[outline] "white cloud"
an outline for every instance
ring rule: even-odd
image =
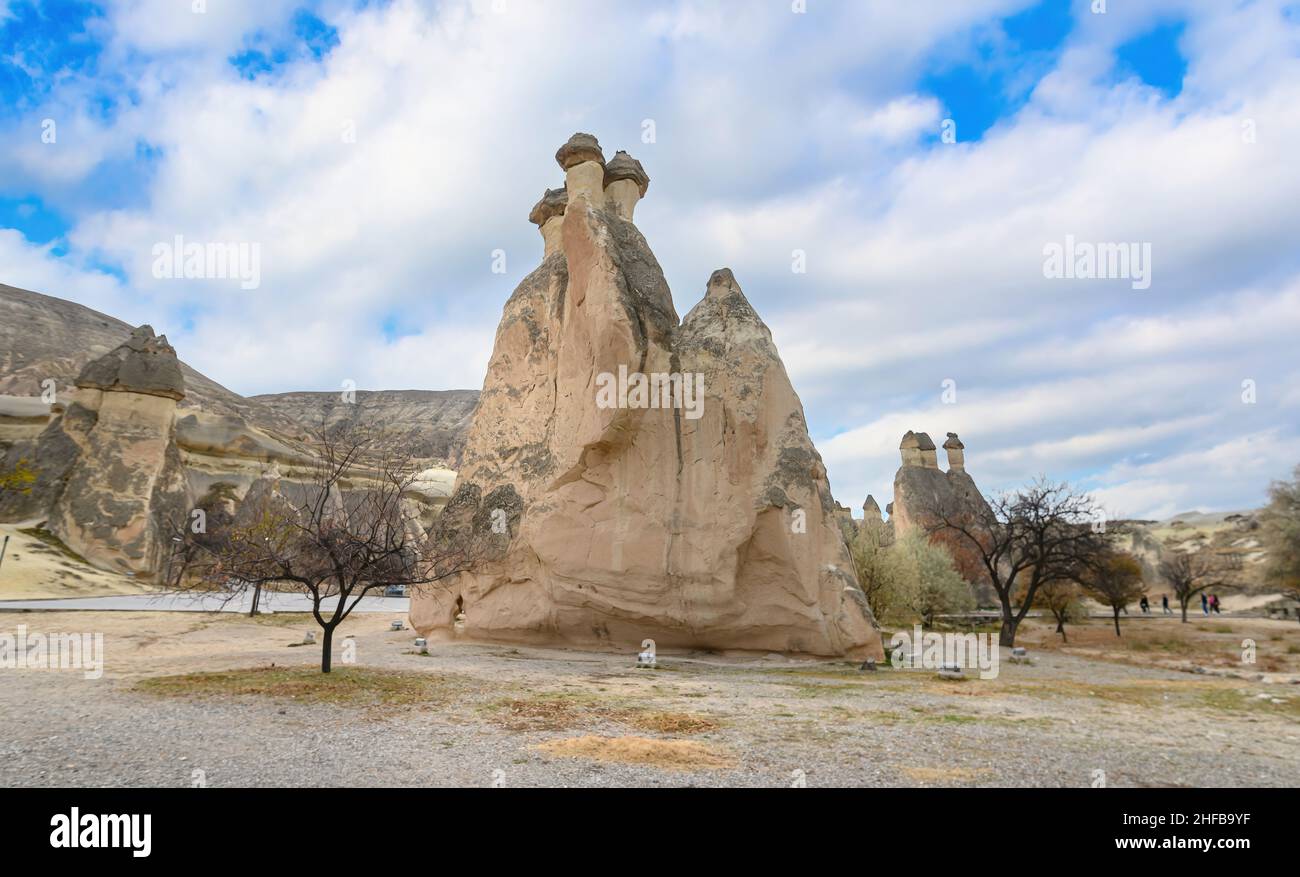
[[[853,130],[865,136],[878,138],[891,143],[901,142],[915,137],[924,131],[935,132],[939,127],[941,109],[937,99],[908,95],[891,101],[868,116],[850,124]]]
[[[962,432],[972,473],[990,490],[1045,471],[1090,481],[1131,512],[1204,502],[1254,502],[1294,448],[1285,441],[1212,488],[1188,466],[1149,467],[1258,436],[1295,433],[1297,371],[1284,368],[1300,317],[1299,168],[1300,76],[1296,25],[1282,20],[1279,3],[1229,4],[1200,0],[1113,5],[1107,16],[1080,15],[1074,36],[1024,108],[975,143],[935,145],[940,102],[916,91],[917,76],[931,60],[963,58],[974,31],[1030,2],[812,4],[801,17],[780,3],[551,4],[467,2],[330,5],[324,13],[341,42],[322,62],[294,61],[249,82],[225,62],[250,41],[282,35],[294,3],[209,0],[207,18],[161,0],[117,0],[108,6],[109,59],[131,82],[136,99],[107,120],[85,107],[98,82],[71,77],[0,150],[0,159],[76,218],[70,259],[4,237],[6,280],[163,326],[188,362],[240,392],[336,388],[345,377],[374,388],[478,386],[502,303],[542,250],[525,214],[543,188],[561,181],[550,155],[576,129],[641,158],[653,180],[637,216],[686,312],[714,268],[729,264],[776,335],[844,502],[871,492],[886,502],[901,434],[911,428]],[[261,243],[263,286],[250,294],[228,283],[156,281],[149,272],[152,244],[176,236]],[[1155,262],[1153,288],[1137,294],[1127,282],[1046,281],[1041,248],[1069,233],[1084,241],[1150,241]],[[1115,84],[1114,47],[1159,21],[1186,15],[1187,89],[1171,102],[1132,79]],[[153,173],[110,209],[86,204],[144,142],[161,151]],[[124,264],[130,295],[112,277],[78,269],[95,255]],[[32,123],[47,112],[60,120],[58,149],[40,143]],[[1245,410],[1237,397],[1243,377],[1259,380],[1259,403]],[[959,404],[941,405],[940,381],[957,380]],[[791,250],[807,251],[808,274],[790,273]],[[490,273],[491,251],[506,250],[508,274]],[[641,143],[642,120],[655,120],[656,143]],[[383,326],[396,320],[404,336],[389,342]],[[1243,120],[1255,122],[1256,142],[1242,140]]]
[[[0,264],[4,272],[0,281],[8,285],[74,300],[88,307],[124,320],[146,322],[145,308],[141,308],[116,277],[60,257],[53,252],[53,245],[33,245],[15,230],[0,228]]]
[[[1101,475],[1098,480],[1102,486],[1095,491],[1100,502],[1116,516],[1162,519],[1184,511],[1227,511],[1240,509],[1240,492],[1236,487],[1242,483],[1257,483],[1266,487],[1270,481],[1288,474],[1300,458],[1300,436],[1273,429],[1235,437],[1215,445],[1147,463],[1121,463]]]

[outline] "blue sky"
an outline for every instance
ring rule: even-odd
[[[1300,175],[1291,145],[1300,133],[1300,13],[1290,0],[1108,0],[981,0],[915,3],[810,1],[801,15],[784,0],[704,2],[231,0],[0,0],[0,281],[67,298],[167,332],[183,358],[216,380],[247,394],[298,389],[471,387],[480,384],[502,302],[541,256],[527,212],[544,187],[561,182],[551,155],[574,129],[640,157],[653,180],[637,219],[664,267],[680,313],[693,306],[713,268],[730,266],[775,334],[841,501],[856,507],[868,491],[887,501],[902,431],[961,432],[971,472],[992,491],[1044,472],[1094,488],[1116,515],[1249,507],[1300,459],[1300,367],[1290,348],[1300,323]],[[154,243],[188,239],[259,242],[263,283],[253,291],[224,280],[163,280],[151,274]],[[1044,278],[1044,247],[1070,236],[1083,241],[1151,244],[1153,284]],[[807,273],[791,272],[792,251],[807,253]],[[506,252],[505,274],[489,270],[493,251]],[[1242,402],[1243,381],[1257,387],[1255,402]]]

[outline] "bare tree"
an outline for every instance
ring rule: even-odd
[[[208,534],[186,533],[186,581],[177,586],[202,590],[225,589],[228,600],[270,586],[302,590],[312,599],[312,614],[323,631],[321,670],[330,673],[333,633],[367,594],[394,586],[432,586],[468,569],[476,556],[473,527],[426,535],[402,501],[415,479],[418,470],[399,439],[351,420],[323,430],[317,438],[318,455],[293,499],[265,480],[251,488],[231,523]]]
[[[1216,554],[1206,549],[1187,552],[1173,552],[1160,562],[1159,572],[1172,589],[1181,607],[1181,618],[1183,623],[1187,622],[1188,605],[1194,597],[1210,588],[1236,588],[1240,561],[1235,557]]]
[[[1002,646],[1014,646],[1018,627],[1045,583],[1067,579],[1079,563],[1092,560],[1107,549],[1108,539],[1102,528],[1093,525],[1102,515],[1089,494],[1078,492],[1065,483],[1053,483],[1041,478],[1017,492],[987,499],[987,509],[934,507],[927,510],[927,532],[947,534],[970,549],[979,562],[1000,603],[1002,622],[999,641]]]
[[[1121,636],[1120,613],[1131,603],[1140,599],[1146,590],[1141,562],[1126,552],[1113,551],[1102,555],[1095,560],[1081,565],[1075,574],[1075,579],[1082,588],[1112,610],[1116,637]]]

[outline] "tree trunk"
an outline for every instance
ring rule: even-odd
[[[1117,638],[1121,636],[1119,617],[1120,613],[1119,608],[1113,606],[1114,622],[1115,630]]]
[[[1058,624],[1057,625],[1056,632],[1062,636],[1063,642],[1068,642],[1068,640],[1064,626],[1065,622],[1064,616],[1058,616],[1057,619]]]
[[[1015,640],[1018,624],[1018,620],[1010,614],[1009,610],[1004,608],[1004,616],[1000,632],[999,645],[1006,647],[1014,647]]]
[[[1188,622],[1187,613],[1189,600],[1180,599],[1181,611],[1181,620],[1183,624]]]
[[[249,618],[256,617],[259,608],[262,585],[258,583],[255,587],[252,598]]]
[[[331,672],[332,642],[333,626],[326,626],[323,630],[323,643],[322,648],[321,671],[324,675]]]

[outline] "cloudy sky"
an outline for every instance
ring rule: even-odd
[[[868,491],[887,502],[903,431],[960,432],[971,472],[991,492],[1044,473],[1094,489],[1114,516],[1252,507],[1300,458],[1300,3],[1287,0],[738,0],[601,0],[0,0],[0,282],[53,294],[165,332],[188,363],[242,394],[302,389],[479,387],[502,303],[541,257],[541,240],[525,216],[544,188],[562,182],[553,151],[577,129],[640,158],[653,180],[636,218],[665,269],[680,314],[696,303],[713,268],[730,266],[776,337],[841,501],[857,508]],[[257,242],[262,283],[155,278],[154,244],[183,240]],[[1045,250],[1070,237],[1083,243],[1150,245],[1150,281],[1045,277]],[[495,250],[505,251],[506,273],[492,272]]]

